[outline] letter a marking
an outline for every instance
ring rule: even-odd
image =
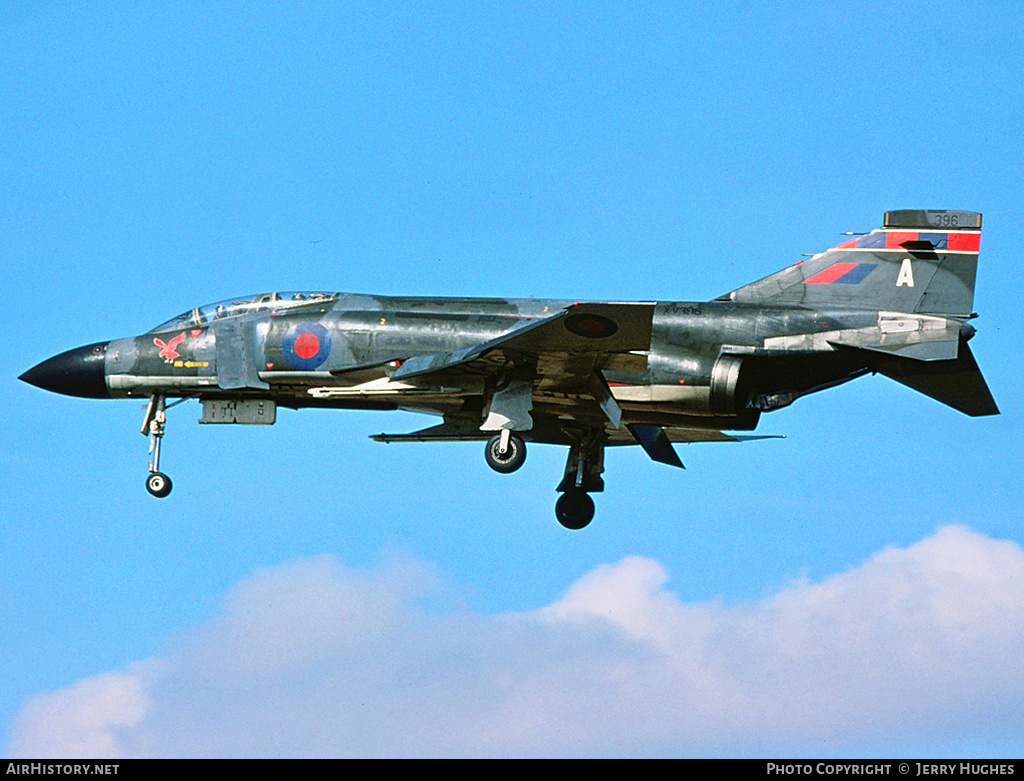
[[[910,258],[904,258],[897,278],[896,285],[898,287],[906,285],[912,289],[914,286],[914,280]]]

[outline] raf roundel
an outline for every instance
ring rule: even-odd
[[[611,319],[595,314],[575,314],[567,317],[564,324],[566,329],[579,336],[587,338],[604,338],[615,334],[618,330],[617,324]]]
[[[287,330],[282,342],[282,352],[287,362],[296,370],[310,371],[320,367],[326,360],[330,353],[331,345],[330,332],[317,322],[302,322],[294,325]]]

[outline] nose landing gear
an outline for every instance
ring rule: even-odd
[[[159,471],[159,466],[161,443],[163,437],[166,419],[165,411],[167,407],[164,397],[160,395],[155,395],[150,399],[141,431],[142,435],[150,435],[149,464],[149,473],[146,479],[146,489],[154,496],[160,498],[166,497],[172,491],[172,482],[168,476]]]

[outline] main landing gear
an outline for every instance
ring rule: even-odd
[[[146,479],[146,489],[154,496],[160,498],[166,497],[172,491],[172,482],[168,476],[159,471],[159,466],[161,443],[164,433],[166,418],[165,411],[167,407],[164,397],[160,395],[153,395],[147,407],[146,414],[141,431],[142,435],[150,435],[149,464],[149,473]]]
[[[595,507],[590,492],[603,492],[604,486],[602,475],[603,469],[604,443],[602,435],[595,433],[582,438],[570,448],[563,478],[556,490],[562,494],[555,506],[555,516],[565,528],[576,530],[586,527],[594,517]]]
[[[589,493],[603,491],[603,464],[604,442],[599,435],[590,436],[571,446],[563,478],[556,491],[562,494],[556,502],[555,513],[557,519],[565,528],[575,530],[585,528],[593,518],[596,507]],[[496,471],[507,474],[515,471],[521,467],[526,457],[526,444],[520,436],[504,428],[488,440],[485,449],[485,458],[489,466]]]
[[[501,473],[510,473],[519,469],[526,460],[526,445],[522,438],[507,429],[503,429],[500,433],[491,437],[486,446],[485,453],[485,459],[491,468]]]
[[[576,488],[571,488],[562,493],[555,505],[555,515],[561,525],[568,529],[575,530],[581,529],[587,526],[593,518],[595,511],[594,501],[587,492]]]

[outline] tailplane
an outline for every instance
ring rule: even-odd
[[[869,309],[943,316],[966,319],[971,316],[980,239],[981,215],[973,212],[950,211],[899,210],[886,213],[883,226],[866,234],[856,236],[828,250],[763,279],[740,288],[718,299],[740,303],[828,308]]]
[[[896,357],[875,363],[873,368],[888,377],[970,416],[999,415],[999,410],[966,342],[960,342],[958,357],[954,360],[938,361],[925,361]]]

